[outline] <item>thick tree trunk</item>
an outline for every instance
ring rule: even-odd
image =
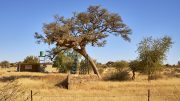
[[[101,79],[102,78],[97,68],[95,63],[94,62],[91,58],[92,57],[89,57],[86,51],[87,50],[83,50],[82,52],[81,50],[81,54],[87,59],[88,59],[89,62],[92,67],[94,73],[98,75],[97,76]]]

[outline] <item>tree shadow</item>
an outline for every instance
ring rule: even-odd
[[[103,77],[103,80],[106,81],[127,81],[131,80],[131,78],[128,71],[120,71],[122,72],[118,72],[112,73],[107,76]]]
[[[36,76],[30,76],[23,75],[19,76],[12,76],[2,77],[0,78],[0,82],[6,82],[13,81],[17,79],[24,78],[36,79],[40,79],[42,77]]]
[[[61,88],[68,89],[68,78],[65,79],[55,85],[56,86]]]

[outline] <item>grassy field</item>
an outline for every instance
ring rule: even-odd
[[[37,94],[33,96],[33,101],[147,101],[147,95],[148,89],[151,89],[151,101],[180,101],[180,78],[170,77],[172,78],[165,78],[158,80],[153,80],[149,82],[147,80],[147,76],[138,74],[137,77],[135,81],[98,81],[94,82],[82,83],[76,86],[77,87],[70,90],[68,90],[58,86],[59,81],[62,81],[62,79],[66,78],[66,74],[41,73],[19,72],[15,72],[15,69],[11,68],[13,69],[0,69],[0,87],[1,87],[6,84],[11,80],[19,81],[17,83],[22,84],[21,87],[26,90],[26,94],[30,94],[30,90]]]

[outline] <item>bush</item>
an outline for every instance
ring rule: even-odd
[[[149,76],[149,80],[155,80],[163,78],[163,77],[160,73],[160,72],[156,73],[155,73]]]
[[[6,84],[2,87],[0,89],[0,101],[29,101],[31,96],[30,97],[30,92],[27,96],[26,92],[27,94],[27,90],[23,89],[21,84],[20,84],[16,81],[10,81],[10,82]],[[32,94],[34,95],[38,94],[36,93]]]
[[[10,63],[10,67],[17,67],[17,64],[15,63]]]
[[[140,62],[137,60],[133,60],[135,61],[131,61],[129,64],[129,67],[131,70],[133,74],[132,76],[132,80],[136,79],[135,78],[135,72],[139,71],[140,69],[139,70],[140,66]]]
[[[10,66],[10,65],[9,61],[3,61],[0,63],[2,68],[9,68]]]
[[[119,72],[120,71],[112,73],[103,79],[107,80],[120,81],[130,80],[130,76],[128,71],[126,70],[121,71]]]
[[[123,70],[129,66],[128,62],[124,61],[119,61],[115,62],[111,65],[114,67],[119,71],[122,71]]]

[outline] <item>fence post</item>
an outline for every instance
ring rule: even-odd
[[[150,89],[148,89],[148,101],[150,101]]]
[[[31,101],[33,101],[33,97],[32,90],[31,91]]]
[[[71,89],[71,77],[70,73],[68,73],[67,80],[67,89]]]

